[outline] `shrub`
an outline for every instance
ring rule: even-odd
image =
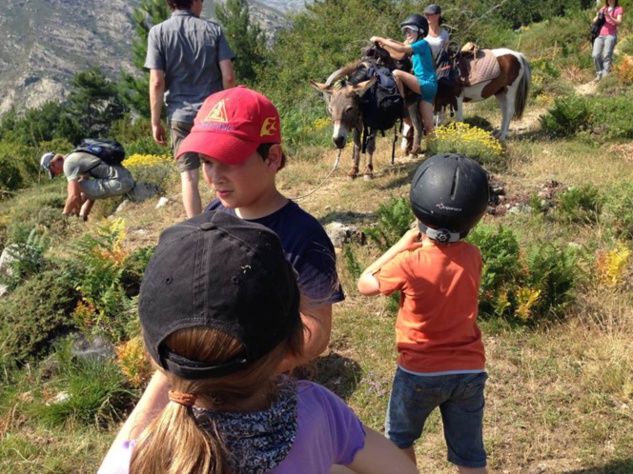
[[[604,198],[595,186],[590,184],[571,188],[558,195],[558,203],[556,211],[557,217],[565,222],[571,222],[589,224],[593,224],[597,222],[599,218]]]
[[[104,334],[112,343],[127,339],[127,325],[131,317],[132,301],[128,297],[121,283],[129,253],[124,249],[122,243],[125,236],[124,220],[118,219],[104,223],[92,234],[86,234],[76,241],[71,249],[73,260],[69,263],[75,284],[82,297],[72,314],[77,324],[87,335],[96,333]]]
[[[461,122],[453,122],[446,126],[438,127],[433,134],[433,138],[428,145],[429,151],[432,155],[444,153],[456,153],[464,155],[473,159],[484,165],[500,165],[502,157],[503,149],[499,141],[494,138],[492,134],[481,129]]]
[[[383,253],[399,240],[410,227],[415,218],[411,210],[408,198],[393,198],[392,196],[388,204],[380,204],[376,213],[377,221],[374,226],[364,228],[363,230],[370,241],[374,242]]]
[[[613,248],[606,250],[599,251],[596,267],[597,273],[600,283],[610,287],[617,288],[623,286],[627,278],[627,266],[631,259],[632,252],[623,242],[617,242]]]
[[[143,347],[143,342],[141,336],[137,336],[127,341],[122,343],[115,347],[117,365],[132,387],[138,388],[145,384],[150,378],[153,372],[152,366],[147,359]]]
[[[572,96],[555,99],[553,107],[549,109],[547,113],[540,117],[541,127],[546,134],[553,138],[572,136],[581,131],[587,131],[591,129],[594,117],[586,100],[573,95]]]
[[[593,111],[594,118],[594,127],[593,131],[607,139],[629,139],[633,138],[633,123],[630,118],[630,112],[633,107],[633,98],[629,95],[620,95],[616,97],[602,97],[590,99],[590,105]]]
[[[528,269],[526,284],[530,290],[538,292],[538,298],[534,302],[533,309],[523,321],[530,322],[535,322],[539,320],[545,320],[560,316],[567,307],[573,300],[573,292],[577,285],[580,276],[578,264],[578,251],[574,246],[557,245],[539,242],[529,247],[526,253],[526,261]],[[520,305],[516,312],[521,316]]]
[[[170,155],[134,154],[124,160],[123,165],[131,171],[136,181],[143,181],[155,184],[164,192],[173,183],[177,181],[179,175],[175,167],[174,162]]]
[[[138,295],[140,290],[140,286],[145,269],[154,251],[154,247],[143,247],[135,250],[126,257],[123,266],[123,271],[121,275],[121,284],[124,288],[127,296],[132,297]]]
[[[34,401],[23,406],[26,414],[39,420],[46,426],[72,426],[76,425],[105,427],[118,417],[118,413],[129,406],[136,394],[126,388],[125,379],[114,360],[93,358],[85,359],[74,359],[67,354],[58,357],[59,363],[59,376],[52,381],[34,390]],[[54,399],[62,393],[65,395],[62,399]]]
[[[10,289],[14,289],[21,281],[25,280],[41,271],[44,265],[44,254],[48,249],[50,245],[50,240],[45,229],[40,232],[37,228],[33,228],[29,233],[27,238],[23,241],[12,244],[7,250],[11,258],[10,265],[11,271],[6,274],[5,280]]]
[[[342,251],[345,264],[348,271],[353,280],[357,280],[360,276],[363,270],[362,266],[361,266],[353,249],[353,245],[344,245]]]
[[[618,80],[621,85],[629,85],[633,83],[633,57],[627,54],[626,54],[614,65],[614,72]]]
[[[573,291],[576,286],[579,276],[577,261],[577,252],[571,247],[562,247],[548,243],[535,242],[525,251],[521,251],[517,238],[510,230],[501,226],[495,228],[480,225],[469,235],[468,240],[480,248],[483,261],[479,309],[481,316],[507,319],[516,323],[533,325],[559,317],[574,297]]]
[[[325,105],[321,112],[315,107],[304,106],[300,111],[295,107],[286,109],[280,108],[280,116],[284,137],[284,146],[288,147],[288,152],[295,155],[299,148],[314,146],[329,147],[331,143],[331,132],[328,134],[328,128],[331,123],[331,119],[324,115]]]
[[[52,269],[43,272],[19,286],[9,297],[0,303],[0,353],[5,357],[13,358],[19,362],[23,362],[46,353],[50,350],[50,344],[52,340],[74,328],[75,324],[70,316],[79,296],[64,272],[58,269]]]
[[[629,182],[623,182],[611,187],[608,192],[604,194],[604,199],[602,209],[601,222],[609,227],[617,236],[629,239],[633,239],[633,183]]]

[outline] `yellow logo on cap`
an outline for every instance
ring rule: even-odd
[[[260,137],[266,136],[270,136],[274,135],[274,134],[277,129],[276,117],[269,117],[264,120],[260,133]]]
[[[228,121],[227,115],[225,107],[225,101],[226,99],[222,99],[214,106],[206,116],[202,122],[218,122],[227,123]]]

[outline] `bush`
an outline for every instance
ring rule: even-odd
[[[428,145],[429,153],[433,155],[444,153],[457,153],[471,158],[483,165],[502,165],[502,160],[503,148],[499,141],[494,138],[492,134],[481,129],[461,122],[453,122],[446,126],[438,127],[433,134],[433,138]]]
[[[280,108],[280,116],[284,140],[284,144],[289,154],[296,155],[299,149],[312,146],[317,146],[326,148],[331,146],[331,119],[325,115],[325,103],[320,111],[317,107],[304,107],[300,111],[295,107],[286,109]]]
[[[363,230],[370,241],[374,242],[382,252],[386,251],[398,241],[410,227],[415,218],[411,209],[408,198],[393,198],[392,196],[388,204],[380,204],[376,213],[377,221],[375,225],[370,227],[365,227]]]
[[[123,165],[130,170],[137,182],[149,182],[157,185],[162,192],[165,192],[171,184],[175,183],[179,178],[179,174],[170,155],[133,154],[124,160]]]
[[[138,295],[140,290],[140,286],[145,270],[154,251],[154,247],[143,247],[133,251],[133,252],[126,257],[123,266],[123,271],[121,275],[121,284],[124,288],[127,296],[132,297]]]
[[[121,411],[130,405],[131,401],[136,395],[126,387],[126,380],[114,361],[109,359],[73,359],[68,348],[59,350],[58,355],[59,366],[58,375],[53,381],[33,390],[35,401],[24,406],[24,412],[40,421],[47,427],[78,425],[104,427],[109,425],[113,420],[117,420]],[[53,398],[63,393],[65,397],[56,400]]]
[[[515,323],[531,325],[561,317],[564,310],[574,297],[573,293],[579,277],[576,252],[573,248],[557,246],[549,243],[544,244],[537,242],[533,244],[525,251],[521,251],[516,236],[508,229],[501,226],[495,228],[480,225],[469,235],[468,240],[480,248],[483,260],[479,310],[483,317],[507,319]]]
[[[633,183],[629,182],[623,182],[611,187],[608,192],[604,194],[604,198],[602,208],[601,222],[607,226],[618,236],[628,239],[633,239]]]
[[[572,188],[558,195],[558,204],[556,210],[556,215],[561,221],[568,222],[591,224],[598,222],[604,200],[603,197],[595,186],[591,184]]]
[[[554,106],[548,110],[547,114],[540,117],[541,127],[546,134],[551,137],[556,138],[572,136],[582,131],[590,131],[594,120],[594,117],[586,100],[577,96],[572,95],[568,97],[556,98],[554,102]]]
[[[11,244],[11,247],[7,247],[7,251],[11,259],[9,264],[11,271],[6,274],[3,279],[7,284],[10,289],[15,289],[19,283],[40,272],[44,264],[44,254],[48,249],[50,245],[50,241],[45,230],[41,232],[37,228],[33,228],[29,233],[27,238],[23,241]]]
[[[145,384],[151,377],[153,373],[153,369],[145,353],[143,345],[143,341],[141,336],[136,336],[131,339],[118,345],[115,349],[116,355],[116,360],[117,364],[131,386],[135,388],[139,388]]]
[[[73,311],[73,317],[78,327],[87,335],[101,334],[114,343],[128,339],[127,327],[132,316],[133,303],[126,294],[122,281],[126,269],[125,264],[129,254],[122,245],[125,234],[123,220],[119,219],[104,223],[92,234],[85,234],[72,245],[71,252],[74,258],[69,263],[73,281],[80,293],[82,298]]]
[[[9,297],[0,303],[0,354],[4,357],[12,358],[19,362],[23,362],[46,353],[50,350],[50,341],[76,327],[70,315],[79,296],[64,272],[58,269],[52,269],[43,272],[19,286]]]

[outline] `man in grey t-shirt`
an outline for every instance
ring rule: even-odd
[[[45,153],[41,158],[40,165],[52,178],[63,173],[68,181],[67,198],[63,212],[66,217],[76,215],[86,220],[95,200],[124,195],[133,189],[135,182],[130,172],[122,166],[113,166],[106,163],[96,156],[86,152],[76,151],[64,156],[54,152]]]
[[[167,146],[166,133],[161,121],[163,97],[167,107],[168,124],[170,131],[172,152],[176,157],[180,143],[190,132],[196,114],[204,100],[212,93],[235,86],[235,76],[232,64],[235,55],[230,48],[221,28],[217,23],[199,18],[204,0],[165,0],[172,11],[172,17],[150,29],[145,67],[150,69],[150,96],[151,118],[154,139],[159,145]],[[176,163],[181,176],[183,202],[187,216],[192,217],[202,212],[201,201],[198,187],[200,162],[197,154],[190,153],[180,157]]]

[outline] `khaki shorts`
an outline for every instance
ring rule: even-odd
[[[176,121],[170,121],[169,125],[170,129],[171,145],[174,159],[177,155],[178,150],[183,139],[188,136],[193,126],[193,123],[188,123]],[[187,171],[198,169],[200,166],[200,161],[198,153],[186,153],[176,160],[176,167],[180,173]]]
[[[124,176],[118,179],[92,179],[82,180],[80,184],[88,199],[92,200],[109,198],[124,195],[131,191],[135,184],[134,179],[130,176]]]

